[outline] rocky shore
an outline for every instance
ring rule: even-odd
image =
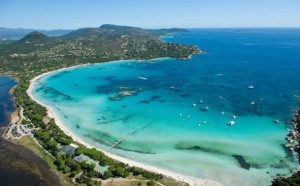
[[[289,143],[284,146],[289,149],[292,153],[294,156],[296,151],[298,153],[297,158],[300,159],[300,147],[299,143],[300,139],[300,106],[299,106],[296,112],[296,113],[293,114],[292,122],[293,126],[293,128],[289,133],[286,138],[286,139]]]

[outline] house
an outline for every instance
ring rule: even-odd
[[[67,153],[71,155],[71,156],[75,156],[75,153],[76,149],[78,146],[74,144],[66,145],[64,145],[58,144],[58,148],[60,149],[60,153],[59,151],[58,155],[63,155],[61,154]]]

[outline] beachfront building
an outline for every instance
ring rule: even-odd
[[[88,165],[91,164],[96,164],[96,168],[95,166],[94,170],[97,174],[98,173],[103,176],[105,171],[108,171],[109,166],[108,166],[101,162],[95,160],[89,156],[84,154],[82,154],[80,155],[75,157],[74,160],[75,161],[80,163],[80,162],[85,160]]]
[[[75,155],[76,148],[78,147],[78,146],[74,144],[66,145],[64,145],[58,144],[58,147],[60,151],[60,152],[57,154],[61,156],[63,154],[67,153],[71,155],[73,158]]]

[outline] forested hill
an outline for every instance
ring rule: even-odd
[[[17,75],[24,74],[29,75],[56,69],[68,66],[72,66],[80,64],[105,62],[113,60],[121,60],[130,59],[145,60],[155,58],[168,57],[184,59],[189,57],[192,53],[201,53],[201,51],[194,46],[161,41],[156,33],[139,28],[124,26],[110,25],[106,24],[98,28],[84,28],[73,31],[60,37],[50,37],[38,32],[32,32],[20,40],[6,44],[0,44],[0,75]]]
[[[124,26],[120,26],[114,25],[107,24],[103,25],[98,28],[82,28],[71,32],[67,34],[62,36],[62,38],[70,39],[79,38],[91,38],[105,40],[112,40],[117,39],[123,36],[123,37],[127,36],[140,37],[146,38],[155,37],[155,35],[143,29],[134,27]]]
[[[184,33],[191,32],[185,29],[177,28],[165,29],[165,28],[163,29],[147,29],[147,31],[148,31],[159,36],[166,35],[170,33]]]

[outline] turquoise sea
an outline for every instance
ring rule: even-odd
[[[299,164],[295,156],[291,155],[283,146],[288,142],[284,139],[288,133],[285,129],[291,129],[291,114],[299,105],[299,100],[293,96],[299,94],[300,86],[299,74],[300,68],[300,29],[279,29],[262,28],[258,29],[191,29],[191,33],[173,34],[161,39],[167,41],[195,45],[208,54],[193,55],[191,60],[181,60],[166,58],[147,61],[120,61],[102,64],[83,66],[53,73],[36,81],[32,92],[35,98],[53,108],[67,128],[84,140],[95,146],[105,150],[116,142],[131,133],[131,135],[109,152],[139,161],[196,177],[215,180],[227,185],[268,185],[276,174],[289,174],[291,169],[299,169]],[[127,91],[133,95],[121,95],[122,91]],[[231,126],[227,123],[233,120],[235,123]],[[248,89],[252,85],[254,89]],[[273,122],[279,120],[278,124]],[[236,118],[232,119],[234,114]]]

